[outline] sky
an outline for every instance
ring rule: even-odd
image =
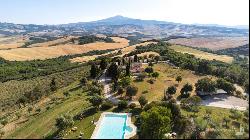
[[[239,25],[249,25],[249,0],[0,0],[0,22],[7,22],[25,24],[60,24],[82,22],[93,21],[119,15],[132,18],[153,20],[157,20],[180,23],[187,24],[216,24],[232,26]]]

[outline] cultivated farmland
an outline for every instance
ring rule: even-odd
[[[114,43],[109,43],[99,42],[81,45],[67,44],[48,47],[40,47],[24,48],[20,48],[8,50],[0,50],[0,57],[1,57],[7,60],[14,61],[19,61],[34,60],[38,59],[43,60],[50,58],[55,58],[61,56],[69,55],[86,53],[90,51],[97,50],[117,49],[127,47],[129,42],[127,39],[118,37],[112,37],[112,39],[116,42]]]
[[[172,39],[169,41],[168,42],[175,44],[183,45],[188,46],[196,47],[201,48],[207,48],[213,50],[219,50],[229,48],[233,48],[241,46],[249,43],[249,38],[247,37],[212,37],[206,38],[200,37],[198,38],[184,38]]]
[[[20,36],[14,36],[12,37],[0,37],[0,50],[13,49],[17,48],[23,45],[28,39],[24,37]]]
[[[109,54],[113,54],[118,52],[118,50],[114,50],[116,51],[112,51],[101,55],[93,55],[89,56],[77,57],[69,60],[72,62],[88,62],[88,61],[96,59],[97,57],[104,56]],[[156,44],[156,42],[144,42],[146,43],[141,43],[134,45],[126,47],[121,49],[122,54],[120,55],[117,56],[123,57],[122,56],[131,52],[135,50],[137,46],[145,46],[149,44]]]

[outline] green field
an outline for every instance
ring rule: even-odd
[[[232,63],[233,59],[233,57],[225,55],[219,55],[206,52],[205,52],[198,50],[188,47],[177,45],[174,45],[170,46],[170,48],[178,52],[191,54],[198,58],[209,60],[214,60],[221,61],[227,63]]]

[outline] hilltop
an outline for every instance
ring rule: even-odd
[[[208,36],[232,36],[230,37],[239,36],[248,36],[249,34],[248,29],[242,29],[230,27],[205,25],[187,24],[183,24],[170,22],[151,20],[146,20],[136,19],[125,17],[119,15],[105,19],[89,22],[84,22],[74,23],[55,25],[44,25],[24,24],[4,23],[0,23],[0,34],[4,35],[31,34],[46,34],[56,36],[56,35],[75,34],[79,35],[91,33],[94,34],[100,33],[104,34],[123,35],[123,36],[130,35],[134,35],[146,37],[156,38],[162,38],[172,36],[183,36],[187,37]]]

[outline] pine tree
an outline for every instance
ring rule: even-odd
[[[52,92],[56,91],[57,89],[57,85],[55,79],[56,78],[53,78],[50,84],[50,88]]]
[[[94,64],[91,65],[90,75],[92,78],[96,78],[99,72],[99,71],[98,67]]]
[[[130,76],[130,65],[132,64],[128,63],[126,66],[126,76]]]

